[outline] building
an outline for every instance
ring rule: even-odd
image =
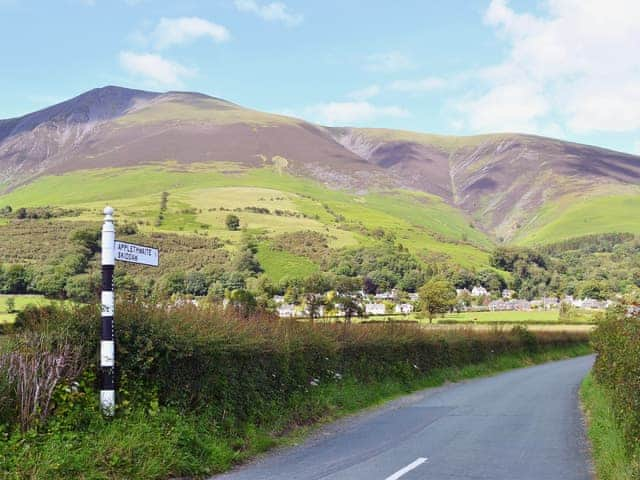
[[[503,299],[512,299],[516,292],[512,290],[508,289],[503,289],[501,293]]]
[[[468,289],[464,288],[460,289],[456,289],[456,293],[457,297],[460,297],[466,295],[470,295],[470,293]]]
[[[295,305],[291,304],[282,304],[278,306],[277,311],[279,317],[284,318],[291,318],[297,316],[297,313],[295,309]]]
[[[408,314],[413,312],[413,305],[408,303],[399,303],[401,304],[396,304],[394,308],[394,312],[398,314]]]
[[[278,305],[281,304],[282,304],[286,301],[285,300],[283,295],[274,295],[273,298],[274,303]]]
[[[321,305],[317,307],[316,314],[317,317],[324,317],[326,313],[325,308],[325,306]],[[308,308],[305,307],[304,314],[306,316],[310,316],[310,312]]]
[[[365,314],[370,315],[384,315],[386,312],[386,308],[385,304],[381,303],[367,303],[369,304],[365,304]]]
[[[532,308],[531,304],[534,303],[524,300],[513,299],[509,300],[496,300],[489,303],[488,307],[490,311],[528,311]]]
[[[546,310],[559,308],[560,304],[559,299],[555,297],[543,297],[542,300],[543,308]]]
[[[489,293],[484,287],[480,286],[474,286],[471,292],[471,296],[476,297],[487,296],[490,294]]]
[[[378,300],[393,300],[396,298],[397,292],[395,289],[394,290],[375,294],[375,299]]]

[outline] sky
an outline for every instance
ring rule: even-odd
[[[115,85],[158,91],[177,90],[198,91],[259,110],[291,115],[323,124],[395,128],[454,135],[500,132],[517,132],[538,134],[640,154],[640,0],[401,0],[395,1],[369,0],[178,0],[0,0],[0,118],[17,117],[72,97],[98,86]]]

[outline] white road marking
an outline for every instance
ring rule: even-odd
[[[396,472],[390,476],[389,476],[384,480],[397,480],[407,473],[413,470],[427,461],[427,458],[421,457],[416,460],[410,464]]]

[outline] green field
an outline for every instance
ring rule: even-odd
[[[630,194],[612,195],[605,195],[589,198],[577,198],[573,196],[568,196],[545,206],[540,212],[533,224],[523,230],[516,238],[516,243],[527,245],[551,243],[584,235],[614,232],[628,232],[640,235],[640,224],[637,220],[637,214],[640,210],[640,192],[636,190]]]
[[[373,240],[372,231],[381,228],[394,235],[397,241],[419,256],[442,255],[463,266],[482,268],[486,266],[492,243],[486,235],[471,226],[467,218],[435,196],[399,190],[358,195],[328,188],[316,182],[283,173],[276,167],[249,169],[237,165],[225,164],[180,166],[168,163],[161,165],[131,168],[79,171],[62,175],[43,177],[0,198],[0,205],[19,207],[54,206],[81,209],[80,216],[62,218],[57,221],[100,220],[102,207],[108,203],[116,209],[118,220],[138,222],[143,232],[161,231],[214,236],[230,242],[231,249],[242,234],[226,230],[224,219],[230,210],[240,217],[241,225],[251,232],[269,236],[308,229],[325,234],[332,248],[368,243]],[[156,224],[162,190],[169,192],[168,208],[160,225]],[[251,207],[267,207],[269,214],[246,211]],[[285,213],[275,216],[275,209]]]
[[[443,317],[439,317],[438,321],[444,320],[446,321],[469,322],[536,322],[558,322],[558,310],[534,310],[530,311],[507,311],[485,312],[465,312],[448,314]]]
[[[6,303],[8,298],[13,298],[15,301],[15,310],[19,311],[23,309],[28,305],[42,305],[51,302],[40,295],[4,295],[0,294],[0,323],[8,323],[13,322],[16,314],[7,312],[7,307]]]

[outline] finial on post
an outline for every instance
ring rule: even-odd
[[[105,221],[112,221],[113,219],[114,210],[112,207],[108,206],[106,206],[103,212],[105,216]]]

